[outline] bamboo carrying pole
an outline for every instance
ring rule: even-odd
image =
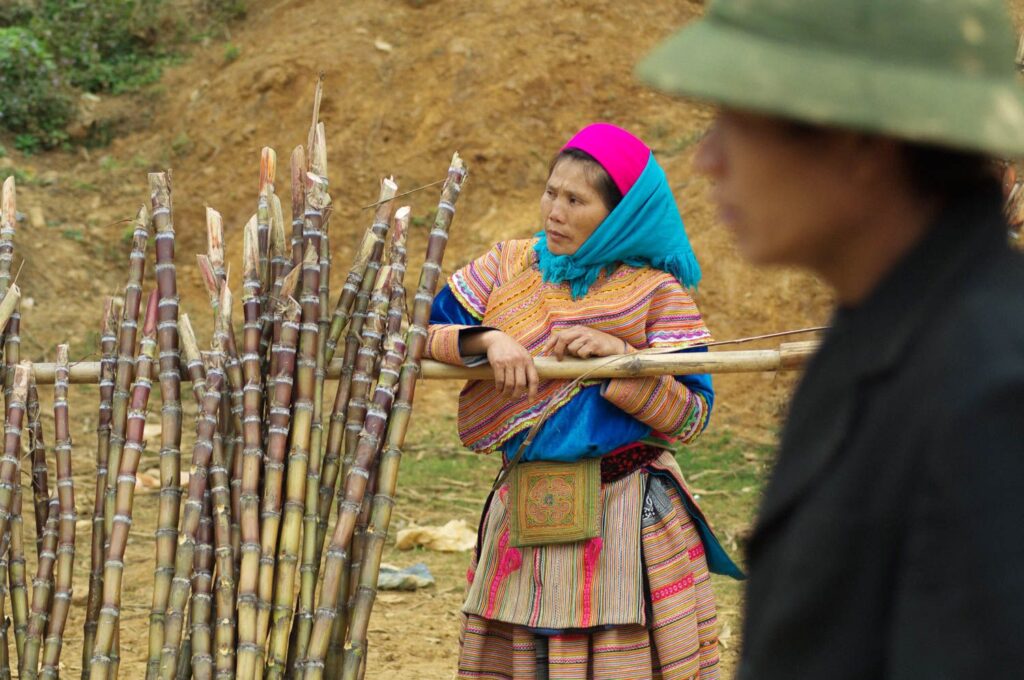
[[[776,349],[710,351],[703,353],[654,354],[633,354],[595,359],[565,359],[561,361],[545,357],[536,358],[534,362],[540,379],[568,380],[584,376],[595,379],[660,376],[665,375],[722,374],[799,370],[816,350],[818,345],[816,341],[802,342],[783,343]],[[472,367],[453,366],[425,358],[421,363],[419,378],[429,380],[492,380],[493,374],[487,363]],[[77,362],[70,367],[70,384],[96,384],[99,380],[100,362]],[[56,365],[51,363],[32,364],[36,383],[42,385],[53,384]],[[326,378],[336,380],[340,378],[342,366],[340,361],[334,361],[328,369]],[[191,377],[182,376],[182,380],[191,381]]]

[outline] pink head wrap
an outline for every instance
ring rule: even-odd
[[[648,162],[651,152],[648,146],[638,138],[626,130],[608,123],[594,123],[583,128],[567,142],[563,149],[574,148],[582,150],[593,156],[609,174],[623,195],[627,194],[644,170]]]

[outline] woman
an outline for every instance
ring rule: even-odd
[[[704,429],[714,400],[710,376],[591,380],[568,389],[565,381],[539,380],[533,356],[606,357],[653,347],[685,349],[705,343],[711,338],[687,289],[696,285],[701,274],[664,175],[647,146],[629,132],[605,123],[581,129],[553,160],[541,203],[542,230],[535,239],[505,241],[454,274],[435,300],[427,350],[432,358],[454,364],[491,363],[494,381],[469,381],[460,396],[459,429],[463,444],[479,452],[502,451],[508,475],[485,505],[465,609],[466,618],[459,664],[460,677],[547,678],[549,664],[554,678],[718,678],[717,618],[708,567],[739,577],[687,495],[669,446],[672,441],[690,442]],[[533,437],[529,431],[547,406],[550,413]]]

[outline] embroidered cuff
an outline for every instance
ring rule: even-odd
[[[655,378],[610,378],[602,388],[602,397],[657,431],[672,437],[692,438],[696,433],[692,426],[695,421],[699,423],[702,412],[702,400],[671,376],[662,376]]]
[[[428,329],[427,344],[425,349],[427,357],[434,359],[443,363],[454,365],[462,365],[463,361],[459,349],[459,339],[460,331],[468,326],[452,324],[429,325]]]

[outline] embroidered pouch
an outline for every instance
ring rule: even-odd
[[[600,536],[600,457],[568,463],[548,461],[519,463],[512,468],[509,475],[510,543],[513,547],[520,547],[579,541]]]

